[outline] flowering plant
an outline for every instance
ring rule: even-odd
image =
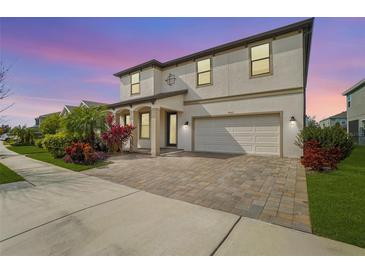
[[[133,130],[136,128],[132,125],[120,125],[114,122],[114,114],[110,114],[106,117],[106,121],[108,128],[105,132],[104,131],[101,135],[103,141],[107,146],[109,150],[110,151],[115,152],[120,151],[121,153],[123,144],[127,142],[131,137],[133,134]]]

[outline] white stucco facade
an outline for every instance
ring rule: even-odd
[[[187,151],[194,151],[195,125],[194,120],[204,117],[228,117],[266,115],[278,115],[280,119],[280,157],[298,157],[302,156],[302,150],[295,145],[296,136],[303,127],[305,111],[305,54],[304,31],[296,30],[249,43],[241,44],[231,48],[185,60],[166,66],[152,64],[124,74],[120,76],[120,94],[121,102],[132,102],[129,107],[131,111],[139,105],[139,99],[152,97],[149,109],[158,109],[159,117],[159,123],[153,127],[158,129],[154,138],[155,142],[157,137],[160,148],[168,146],[166,139],[167,113],[172,112],[177,113],[177,148]],[[259,44],[270,43],[271,70],[269,74],[258,77],[251,77],[251,61],[250,48]],[[211,84],[203,86],[197,86],[197,61],[211,58]],[[131,95],[131,73],[140,72],[140,93]],[[138,140],[137,144],[139,148],[151,148],[151,141]],[[183,90],[187,93],[160,99],[162,94],[169,94]],[[172,83],[167,81],[170,76],[176,79]]]

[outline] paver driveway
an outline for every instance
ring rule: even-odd
[[[154,158],[148,155],[136,154],[128,154],[112,157],[113,163],[104,168],[89,170],[84,173],[164,196],[248,217],[254,218],[311,233],[308,205],[305,172],[298,160],[285,158],[244,155],[235,155],[181,152]]]

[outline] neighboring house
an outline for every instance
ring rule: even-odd
[[[54,113],[50,113],[42,115],[41,115],[35,118],[35,127],[39,127],[43,120],[49,116],[53,115],[55,114],[60,115],[60,112],[52,112]]]
[[[105,106],[108,104],[99,102],[92,101],[82,100],[79,106],[65,105],[62,110],[61,112],[55,112],[58,113],[59,113],[60,116],[65,116],[73,111],[75,108],[80,107],[92,107]],[[49,114],[45,114],[35,118],[36,123],[35,126],[39,126],[41,120],[50,115],[55,114],[56,113],[51,113]]]
[[[120,102],[109,105],[121,123],[133,123],[136,127],[136,135],[132,140],[133,148],[150,148],[152,155],[159,155],[161,147],[174,147],[188,151],[195,151],[273,155],[284,157],[300,157],[303,151],[294,144],[297,135],[305,122],[305,96],[313,19],[303,21],[195,53],[163,63],[153,60],[121,71],[113,75],[120,78]]]
[[[90,107],[94,107],[105,106],[108,104],[99,102],[92,101],[82,100],[80,104],[80,106]]]
[[[333,126],[337,124],[338,124],[345,129],[347,128],[347,112],[345,111],[342,112],[324,119],[319,122],[319,123],[322,128],[327,127]]]
[[[342,93],[346,97],[347,113],[347,122],[348,124],[347,128],[349,133],[352,134],[359,143],[365,143],[365,78],[347,90]]]
[[[60,116],[65,116],[72,112],[73,110],[73,109],[77,108],[77,106],[65,105],[62,111],[61,110]]]

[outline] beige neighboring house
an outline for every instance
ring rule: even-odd
[[[347,113],[348,132],[354,136],[356,141],[361,143],[365,143],[365,79],[363,79],[347,90],[342,93],[346,97]]]
[[[342,112],[324,119],[319,122],[319,124],[322,128],[327,127],[333,126],[337,124],[338,124],[345,129],[347,128],[347,112],[345,111]]]
[[[299,158],[303,151],[294,144],[296,136],[303,127],[305,119],[305,96],[312,31],[313,18],[299,22],[218,46],[165,62],[153,60],[122,70],[114,75],[120,79],[120,102],[108,105],[121,123],[131,123],[137,126],[132,148],[150,149],[152,156],[160,155],[160,148],[173,147],[187,151],[196,151],[230,153],[242,153]]]

